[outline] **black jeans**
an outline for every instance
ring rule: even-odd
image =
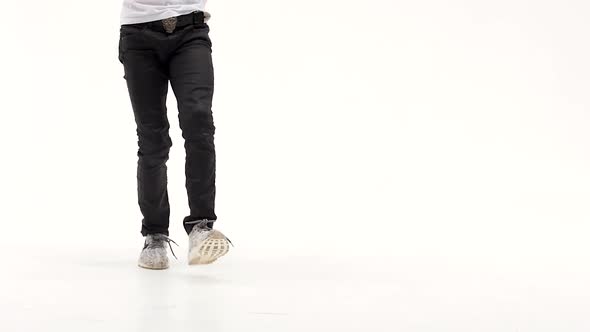
[[[137,184],[138,202],[143,218],[141,224],[141,235],[160,233],[168,235],[170,210],[167,186],[167,162],[172,144],[169,132],[166,103],[169,81],[177,100],[179,124],[184,138],[186,187],[190,212],[182,221],[187,234],[194,225],[185,222],[201,219],[210,219],[210,228],[217,217],[214,210],[216,188],[215,183],[215,175],[216,159],[214,141],[215,126],[213,122],[212,105],[214,86],[214,75],[211,52],[211,41],[209,37],[209,26],[205,23],[199,22],[182,27],[170,34],[145,25],[122,25],[120,30],[119,51],[119,61],[123,64],[124,74],[135,119],[138,142]]]

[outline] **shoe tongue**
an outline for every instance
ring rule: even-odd
[[[152,235],[151,235],[145,240],[149,243],[155,243],[164,242],[165,238],[166,237],[160,234],[154,234]]]

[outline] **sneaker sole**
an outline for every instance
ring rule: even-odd
[[[138,261],[138,266],[142,268],[154,270],[163,270],[169,268],[169,265],[151,266],[143,264],[139,262]]]
[[[142,263],[141,259],[138,259],[137,262],[137,266],[141,267],[145,269],[152,270],[164,270],[170,267],[170,262],[167,257],[159,263],[161,264],[148,265],[144,263]]]
[[[189,252],[189,265],[200,265],[212,263],[229,252],[229,242],[219,233],[215,233],[202,243],[199,247],[194,249]]]

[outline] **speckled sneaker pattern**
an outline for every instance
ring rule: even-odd
[[[170,247],[172,254],[176,257],[169,242],[177,243],[165,235],[157,233],[158,234],[148,234],[145,238],[144,246],[141,252],[138,262],[138,266],[148,269],[167,269],[169,266],[169,261],[167,255],[166,242]]]

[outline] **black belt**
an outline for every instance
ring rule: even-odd
[[[196,11],[191,13],[174,17],[172,17],[160,20],[141,23],[130,24],[126,24],[126,26],[133,26],[137,27],[142,28],[146,26],[151,29],[162,32],[171,33],[178,29],[191,25],[199,24],[203,24],[205,20],[205,16],[203,11]]]

